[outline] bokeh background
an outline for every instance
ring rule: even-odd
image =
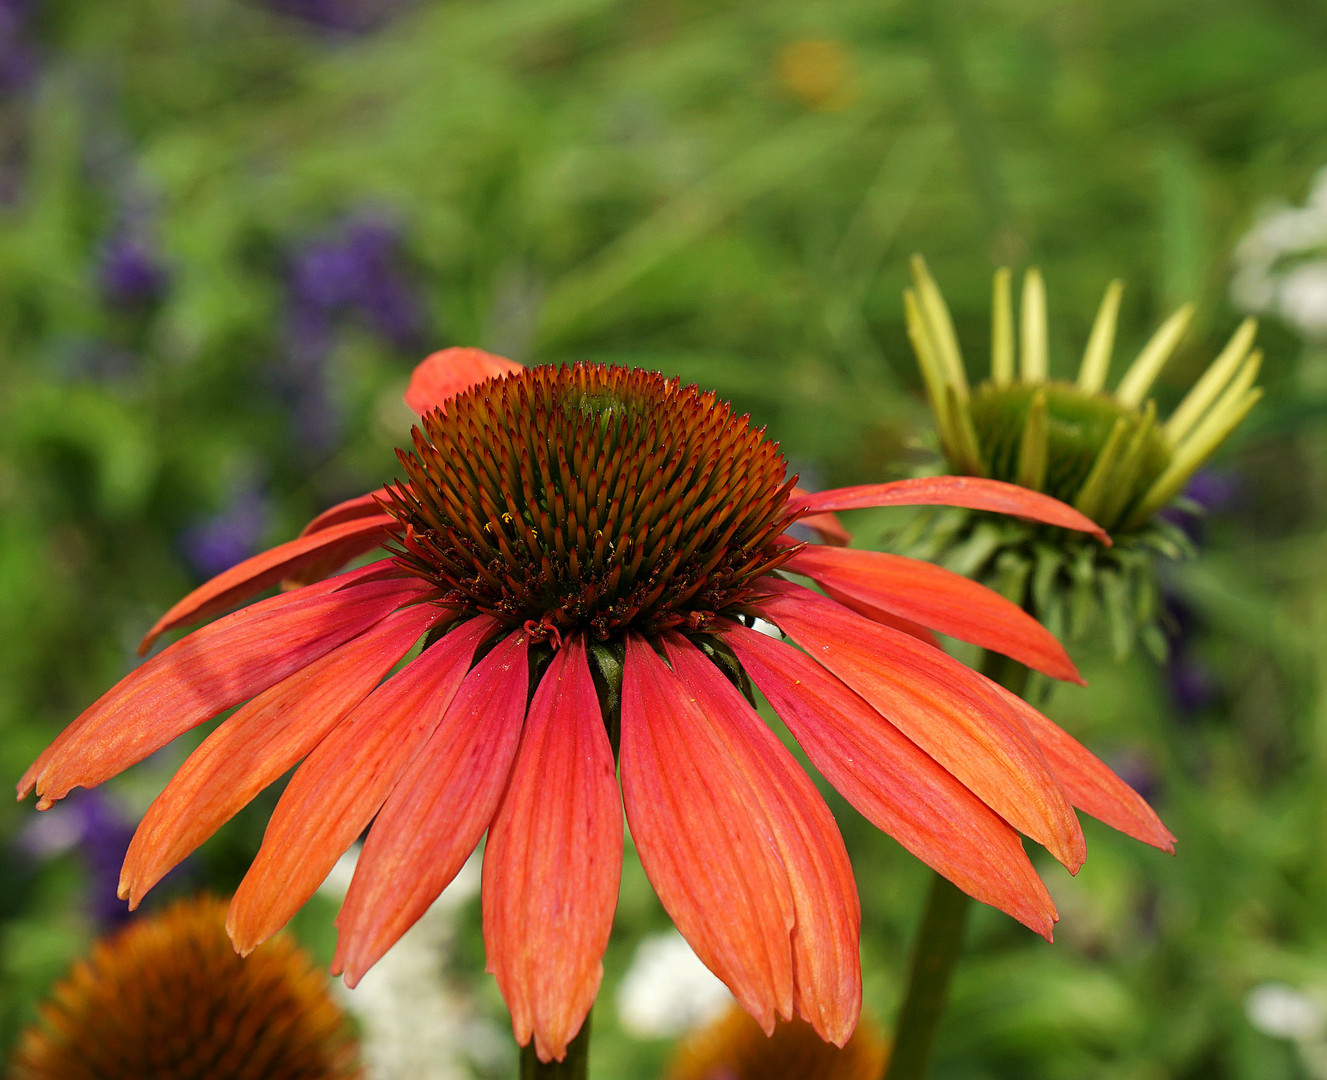
[[[985,356],[991,269],[1040,264],[1050,287],[1052,370],[1072,372],[1105,283],[1127,280],[1120,350],[1128,352],[1179,302],[1197,300],[1198,319],[1157,394],[1172,403],[1249,309],[1261,312],[1267,397],[1203,479],[1199,560],[1165,571],[1173,623],[1170,662],[1114,664],[1104,643],[1075,649],[1092,687],[1060,690],[1047,710],[1147,792],[1181,842],[1173,860],[1088,823],[1089,861],[1077,878],[1046,868],[1063,917],[1053,947],[988,909],[975,917],[934,1075],[977,1078],[1327,1077],[1327,179],[1313,179],[1327,161],[1327,8],[1314,0],[637,0],[0,0],[0,775],[14,779],[57,731],[135,663],[134,644],[156,615],[193,584],[292,532],[321,508],[387,480],[410,417],[399,397],[414,361],[443,345],[474,344],[531,363],[592,359],[653,367],[716,388],[769,427],[809,486],[891,479],[925,462],[932,444],[901,319],[907,255],[924,251],[951,302],[968,357]],[[196,739],[185,738],[121,778],[39,817],[29,803],[0,811],[0,1060],[55,979],[98,933],[128,917],[113,896],[119,860],[136,819]],[[477,900],[457,897],[422,968],[462,1024],[433,1052],[437,1075],[512,1075],[505,1011],[483,967]],[[864,898],[867,1012],[891,1021],[927,873],[833,795]],[[602,1077],[657,1077],[669,1053],[668,1025],[631,1025],[618,992],[644,939],[668,924],[630,851],[596,1024],[595,1069]],[[161,886],[159,894],[234,889],[276,796],[270,791]],[[318,897],[294,925],[313,950],[329,956],[335,901]],[[395,1039],[453,1030],[405,1016]],[[681,980],[680,1016],[709,992]],[[852,522],[868,542],[886,522],[866,516]],[[663,993],[667,964],[644,981]]]

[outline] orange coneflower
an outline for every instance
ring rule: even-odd
[[[798,1019],[776,1025],[772,1035],[761,1030],[749,1015],[732,1006],[720,1018],[682,1039],[666,1074],[666,1080],[876,1080],[882,1075],[889,1050],[877,1026],[864,1019],[848,1042],[840,1048],[824,1043],[808,1023]]]
[[[10,1074],[16,1080],[362,1080],[358,1049],[345,1016],[332,997],[327,977],[292,939],[282,934],[245,960],[237,956],[226,938],[224,900],[201,896],[132,923],[96,945],[89,959],[79,961],[42,1008],[41,1020],[22,1035]]]
[[[1076,806],[1149,843],[1168,848],[1172,838],[1144,802],[1085,749],[1035,711],[917,636],[925,626],[992,648],[1057,678],[1079,677],[1062,647],[1024,612],[988,590],[927,564],[786,537],[797,520],[837,539],[833,510],[937,502],[1014,513],[1074,528],[1096,530],[1081,514],[1045,496],[991,480],[937,478],[808,494],[795,489],[775,444],[714,396],[651,373],[587,363],[527,369],[474,350],[446,350],[420,365],[406,399],[423,416],[400,460],[407,479],[324,512],[299,537],[217,576],[173,607],[147,637],[213,615],[283,579],[306,583],[217,620],[162,651],[99,699],[38,758],[18,786],[46,807],[76,786],[99,784],[195,725],[246,701],[187,760],[142,821],[126,859],[120,892],[133,904],[170,868],[301,757],[231,907],[227,927],[244,953],[280,929],[364,828],[373,822],[339,919],[335,968],[353,984],[428,907],[488,830],[482,889],[487,960],[511,1009],[516,1036],[546,1060],[561,1059],[594,1000],[618,890],[623,838],[614,756],[620,747],[622,801],[645,871],[680,931],[764,1029],[796,1012],[836,1044],[850,1037],[860,1008],[859,903],[842,839],[820,793],[735,685],[748,679],[767,697],[819,769],[863,814],[960,887],[1050,937],[1056,909],[1019,842],[1022,831],[1075,871],[1085,855]],[[326,578],[348,560],[385,545],[370,565]],[[773,623],[807,651],[752,629],[757,618]],[[787,572],[819,581],[828,597],[786,579]],[[421,636],[424,650],[388,678]]]

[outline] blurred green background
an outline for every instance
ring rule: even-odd
[[[910,2],[514,0],[0,0],[0,774],[13,779],[71,718],[133,665],[136,639],[190,585],[292,532],[324,506],[387,480],[411,417],[398,399],[414,361],[447,344],[474,344],[530,363],[593,359],[653,367],[717,389],[769,427],[810,487],[892,478],[925,461],[930,442],[899,303],[909,253],[922,250],[950,300],[968,357],[985,355],[992,267],[1041,265],[1050,289],[1052,370],[1073,371],[1102,289],[1113,276],[1128,281],[1119,350],[1135,349],[1174,305],[1196,299],[1199,317],[1157,393],[1172,403],[1235,327],[1235,249],[1271,203],[1302,203],[1327,155],[1327,8],[1315,0],[941,0]],[[1045,868],[1063,917],[1052,947],[990,910],[977,913],[935,1069],[937,1078],[1327,1077],[1327,284],[1279,304],[1274,282],[1327,252],[1327,221],[1304,212],[1240,258],[1264,262],[1263,329],[1268,397],[1215,464],[1220,507],[1201,527],[1201,559],[1166,572],[1176,624],[1171,663],[1112,665],[1106,647],[1077,650],[1091,689],[1061,689],[1047,710],[1149,794],[1180,842],[1172,860],[1089,823],[1089,860],[1077,879]],[[118,911],[108,903],[126,833],[188,748],[172,746],[46,827],[27,803],[0,814],[0,1059],[53,981]],[[926,872],[834,797],[864,898],[867,1011],[891,1021]],[[596,1070],[610,1077],[657,1076],[668,1044],[631,1039],[616,1022],[611,996],[639,937],[667,922],[630,853],[596,1029]],[[267,793],[160,890],[233,889],[257,845],[274,793]],[[476,905],[470,905],[449,980],[503,1025],[506,1013],[483,967]],[[296,928],[326,955],[333,906],[317,901]],[[1250,1005],[1271,987],[1295,1005],[1298,1027]],[[885,519],[851,521],[868,542]]]

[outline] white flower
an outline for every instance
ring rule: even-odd
[[[1277,313],[1306,337],[1327,341],[1327,167],[1316,175],[1304,207],[1274,206],[1265,209],[1234,249],[1235,271],[1229,288],[1233,304],[1248,311]]]
[[[1309,1041],[1322,1038],[1327,1032],[1327,1012],[1321,1003],[1303,992],[1285,984],[1270,982],[1254,987],[1248,994],[1245,1001],[1246,1016],[1256,1029],[1270,1036],[1296,1041]]]
[[[368,1080],[472,1080],[476,1064],[487,1071],[506,1062],[509,1052],[504,1029],[478,1015],[469,997],[448,983],[444,972],[455,934],[456,911],[480,890],[480,854],[476,851],[450,885],[419,920],[381,960],[365,974],[353,991],[336,982],[343,1003],[363,1028],[363,1052]],[[339,899],[345,896],[359,853],[358,845],[341,858],[319,891]]]
[[[616,1004],[622,1029],[640,1038],[667,1038],[716,1018],[734,1002],[727,989],[704,965],[676,929],[641,940],[631,965],[617,989]]]

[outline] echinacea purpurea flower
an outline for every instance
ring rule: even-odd
[[[228,931],[244,953],[284,926],[359,834],[372,824],[342,911],[334,967],[352,986],[448,884],[487,829],[482,895],[487,959],[510,1008],[517,1040],[560,1060],[596,997],[617,894],[623,845],[614,753],[620,749],[621,800],[645,871],[681,933],[765,1030],[796,1012],[833,1043],[849,1038],[860,1010],[859,903],[843,843],[822,796],[733,681],[755,683],[823,774],[869,819],[962,889],[1050,938],[1056,908],[1021,847],[1021,831],[1075,872],[1085,856],[1075,806],[1159,848],[1173,840],[1144,801],[1071,737],[1008,693],[913,634],[925,626],[995,649],[1055,678],[1079,678],[1060,644],[1015,605],[954,574],[908,559],[789,539],[785,530],[799,519],[835,539],[833,512],[862,506],[946,503],[1023,515],[1069,528],[1095,529],[1082,515],[1045,496],[988,480],[934,478],[808,494],[795,488],[775,444],[712,395],[652,373],[590,364],[529,368],[463,348],[433,355],[416,370],[406,400],[422,416],[400,458],[405,480],[322,513],[297,538],[242,563],[195,590],[161,619],[146,638],[221,612],[282,580],[303,584],[215,620],[144,663],[85,712],[39,757],[18,785],[46,807],[76,786],[100,783],[217,713],[241,705],[188,759],[144,817],[126,859],[120,890],[131,904],[265,786],[302,760],[277,804],[260,850],[230,905]],[[752,629],[756,618],[775,624],[806,651]],[[375,562],[327,578],[350,560],[385,546]],[[785,578],[785,572],[813,578],[827,597]],[[422,636],[425,648],[391,675]]]
[[[235,954],[224,929],[226,904],[219,899],[205,897],[176,903],[161,912],[140,918],[102,941],[57,985],[38,1022],[21,1036],[10,1075],[13,1080],[302,1080],[358,1080],[363,1076],[349,1023],[332,996],[327,977],[291,937],[280,935],[243,960]]]

